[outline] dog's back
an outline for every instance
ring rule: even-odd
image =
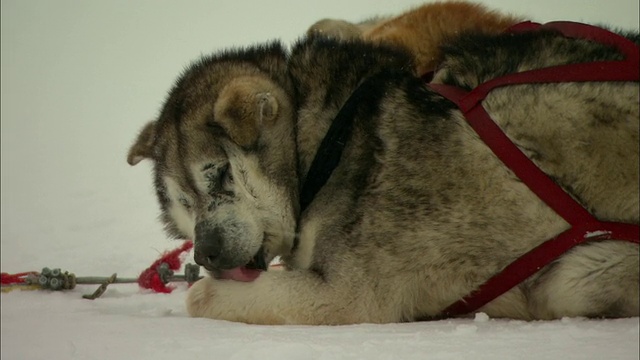
[[[637,82],[612,82],[589,81],[551,84],[527,84],[493,89],[483,104],[495,122],[505,129],[510,138],[545,172],[582,203],[585,207],[602,220],[617,221],[639,224],[640,195],[638,186],[639,170],[639,86]],[[434,82],[450,84],[470,90],[485,82],[513,73],[568,64],[623,60],[624,56],[614,47],[583,39],[568,38],[555,31],[546,30],[493,36],[467,34],[444,49],[446,54],[441,71],[436,75]],[[629,34],[629,38],[638,44],[638,35]]]

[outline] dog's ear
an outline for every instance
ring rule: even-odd
[[[144,159],[153,159],[153,149],[155,141],[156,125],[156,121],[152,121],[147,123],[140,132],[135,142],[128,151],[127,161],[132,167]]]
[[[318,21],[307,30],[307,36],[312,37],[323,37],[332,38],[338,40],[351,40],[360,38],[363,34],[363,28],[355,24],[342,20],[326,18]]]
[[[273,125],[279,116],[279,102],[276,94],[281,92],[276,86],[268,80],[258,77],[242,77],[234,80],[223,89],[216,102],[214,112],[214,120],[227,131],[232,140],[241,146],[248,147],[256,142],[263,128]]]

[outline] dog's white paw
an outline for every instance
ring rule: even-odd
[[[197,281],[191,286],[188,292],[186,302],[187,310],[190,316],[195,317],[211,317],[209,315],[214,304],[215,293],[214,290],[214,280],[206,275],[204,278]]]
[[[281,299],[274,298],[268,290],[270,283],[261,278],[251,283],[228,280],[217,280],[206,276],[192,285],[188,292],[186,302],[187,310],[190,316],[246,323],[275,325],[285,323],[281,307],[282,303]]]

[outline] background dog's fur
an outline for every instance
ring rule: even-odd
[[[215,56],[196,63],[177,82],[158,121],[143,131],[131,150],[130,159],[151,158],[155,161],[156,184],[168,227],[175,235],[199,238],[193,226],[204,218],[221,225],[234,216],[240,235],[228,238],[230,257],[242,262],[253,255],[256,239],[242,236],[245,228],[262,229],[271,233],[265,246],[269,257],[281,254],[290,271],[268,271],[251,283],[203,279],[191,287],[187,305],[191,315],[262,324],[331,324],[408,321],[438,315],[442,309],[473,290],[521,254],[566,229],[568,225],[526,188],[483,144],[452,104],[428,90],[414,75],[412,57],[396,50],[357,41],[343,42],[312,37],[297,44],[290,55],[277,46],[262,47]],[[597,216],[603,219],[638,223],[638,83],[589,83],[585,84],[521,85],[493,91],[484,103],[494,119],[532,159]],[[638,247],[633,244],[605,241],[581,246],[482,309],[494,318],[547,319],[569,316],[638,316]],[[568,40],[551,33],[509,36],[475,36],[447,49],[443,69],[436,74],[436,81],[469,86],[510,71],[576,61],[619,58],[614,50],[579,40]],[[322,137],[344,102],[363,81],[368,93],[358,106],[354,130],[338,167],[306,212],[297,214],[297,192]],[[277,110],[276,117],[265,123],[264,114],[244,111],[257,105],[255,94],[246,94],[239,110],[215,117],[216,109],[229,105],[224,89],[236,86],[238,77],[264,85]],[[208,206],[218,193],[198,184],[200,164],[231,162],[235,180],[220,208]],[[492,62],[474,63],[483,50],[500,55]],[[248,196],[240,188],[260,185],[261,193]],[[219,132],[203,132],[211,122]],[[297,220],[299,245],[293,248]]]
[[[434,70],[442,60],[441,45],[446,43],[463,33],[467,32],[491,34],[498,34],[503,32],[509,27],[521,21],[519,17],[502,14],[496,11],[492,11],[481,5],[463,1],[445,1],[428,3],[395,17],[375,17],[356,24],[336,19],[324,19],[317,22],[310,27],[308,31],[310,35],[320,35],[345,40],[359,38],[369,42],[382,43],[401,47],[409,51],[415,60],[417,74],[421,75]]]

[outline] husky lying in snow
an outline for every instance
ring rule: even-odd
[[[181,75],[167,98],[159,118],[144,127],[130,151],[128,161],[133,165],[146,158],[154,162],[155,185],[167,232],[175,237],[195,239],[195,260],[211,274],[191,286],[187,301],[188,312],[193,316],[261,324],[335,324],[396,322],[438,317],[445,308],[471,292],[517,258],[570,226],[522,183],[475,134],[454,104],[428,88],[414,73],[413,57],[399,50],[357,40],[345,42],[312,36],[298,42],[289,54],[278,42],[202,57]],[[639,87],[637,82],[589,82],[511,86],[493,90],[484,103],[491,117],[536,164],[599,219],[639,224]],[[506,293],[479,309],[490,316],[520,319],[551,319],[567,316],[616,317],[639,315],[639,256],[637,244],[610,240],[581,244]],[[614,60],[622,57],[615,49],[588,41],[567,38],[550,31],[502,35],[465,35],[444,49],[442,66],[435,76],[438,81],[470,88],[498,76],[526,69],[594,60]],[[347,104],[354,123],[347,137],[334,145],[344,147],[338,164],[314,198],[301,209],[300,194],[317,152],[333,121]],[[287,270],[264,271],[275,256],[280,256]],[[491,61],[479,61],[491,53]]]

